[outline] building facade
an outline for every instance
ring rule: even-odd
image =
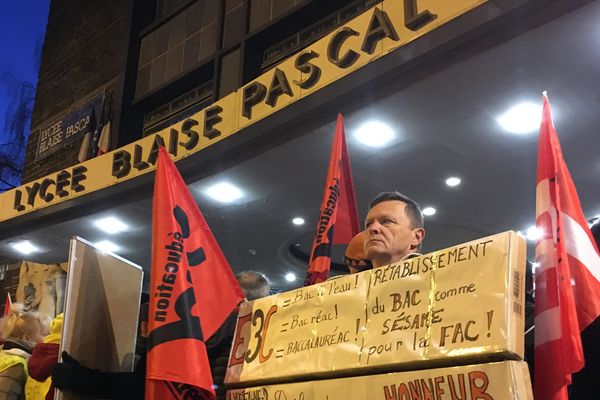
[[[40,241],[43,250],[26,256],[39,263],[64,262],[68,256],[68,239],[76,234],[95,242],[105,238],[91,226],[94,219],[122,212],[133,227],[120,241],[122,255],[148,269],[153,171],[158,146],[165,146],[173,156],[234,269],[264,269],[282,289],[289,285],[283,278],[288,269],[303,274],[318,211],[335,118],[339,111],[346,116],[349,147],[361,217],[370,198],[380,190],[401,189],[424,203],[444,204],[448,211],[431,218],[425,250],[432,250],[508,229],[523,230],[532,222],[535,142],[531,139],[512,140],[491,118],[516,98],[538,99],[542,90],[554,88],[560,110],[585,99],[594,102],[594,92],[586,89],[594,78],[592,55],[579,38],[589,38],[598,5],[595,1],[465,0],[446,2],[431,0],[220,0],[90,1],[54,0],[51,4],[22,186],[1,195],[0,250],[5,261],[23,257],[10,246],[19,240]],[[395,139],[383,147],[365,147],[358,141],[358,126],[373,116],[392,123]],[[218,179],[245,182],[245,198],[226,205],[207,198],[206,185]],[[587,157],[573,157],[582,200],[590,216],[599,213],[591,189],[594,177],[583,161]],[[589,116],[582,117],[585,124],[571,126],[566,148],[578,155],[589,153]],[[451,196],[436,186],[443,174],[461,174],[470,186],[469,197]],[[299,228],[288,225],[293,216],[301,216],[308,222]],[[524,192],[528,201],[519,201]]]

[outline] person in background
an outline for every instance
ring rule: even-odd
[[[239,273],[236,277],[244,293],[247,300],[250,301],[270,295],[270,285],[268,280],[265,275],[259,272],[251,270],[247,270]]]
[[[365,257],[372,261],[373,267],[379,267],[390,264],[419,255],[420,248],[425,237],[424,220],[419,206],[414,200],[398,192],[384,192],[379,194],[370,202],[367,216],[365,222]]]
[[[0,330],[5,341],[4,345],[0,351],[0,400],[20,400],[25,399],[25,393],[24,388],[28,374],[27,369],[27,362],[35,345],[41,342],[46,333],[46,327],[43,320],[38,313],[30,312],[22,312],[22,306],[18,304],[13,304],[11,311],[8,315],[0,320]]]
[[[44,337],[43,342],[37,344],[34,348],[31,356],[28,360],[28,368],[29,376],[25,386],[26,400],[54,400],[54,387],[51,380],[51,373],[54,366],[58,361],[59,355],[60,342],[62,331],[64,314],[60,313],[50,324],[50,333]]]
[[[348,244],[344,254],[344,263],[352,274],[368,270],[374,268],[370,260],[366,258],[364,249],[365,231],[362,231],[355,235]]]
[[[229,355],[235,331],[239,309],[237,307],[229,316],[213,336],[206,342],[206,346],[217,400],[225,400],[226,390],[223,384],[226,372]],[[270,295],[270,285],[266,276],[258,271],[248,270],[235,275],[242,289],[247,300],[251,301]]]

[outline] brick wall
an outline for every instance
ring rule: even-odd
[[[127,37],[128,23],[127,19],[128,1],[120,0],[52,0],[51,3],[41,62],[38,82],[24,169],[23,183],[27,182],[77,163],[77,158],[80,142],[67,147],[37,162],[35,160],[35,154],[38,142],[39,129],[75,110],[106,88],[112,90],[124,64],[123,55],[123,42]]]

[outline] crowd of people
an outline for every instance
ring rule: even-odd
[[[104,399],[142,400],[144,396],[146,365],[146,339],[148,335],[148,303],[143,303],[140,308],[136,349],[136,364],[133,372],[114,373],[101,371],[84,366],[67,353],[63,352],[61,362],[59,362],[59,347],[62,328],[63,314],[59,315],[49,323],[38,312],[23,312],[20,305],[14,303],[9,314],[0,321],[0,331],[4,343],[0,352],[0,400],[50,400],[54,398],[54,388]],[[231,343],[233,339],[237,317],[237,309],[227,319],[216,333],[206,342],[206,346],[216,393],[219,399],[225,398],[225,389],[223,385]],[[236,276],[247,300],[255,300],[269,295],[271,291],[269,281],[262,273],[255,271],[243,271]]]
[[[62,326],[62,314],[49,323],[37,313],[21,311],[18,306],[12,308],[11,313],[0,321],[0,330],[4,343],[0,353],[0,400],[40,399],[51,400],[54,394],[54,386],[59,389],[98,398],[135,400],[144,398],[146,363],[146,348],[148,308],[147,303],[142,305],[138,323],[137,362],[133,372],[123,373],[110,373],[92,369],[81,364],[67,353],[63,353],[59,363],[59,345]],[[349,244],[345,253],[345,262],[351,274],[418,256],[425,234],[423,215],[417,203],[399,192],[384,192],[375,197],[369,205],[364,228]],[[238,312],[234,310],[221,327],[206,343],[208,356],[218,399],[225,399],[224,379]],[[573,398],[582,399],[593,390],[600,389],[598,380],[594,378],[600,359],[600,352],[593,338],[600,328],[594,324],[583,335],[587,366],[583,371],[575,376],[575,383],[572,388]],[[268,279],[261,272],[245,271],[236,276],[247,300],[255,300],[269,295],[271,291]],[[527,305],[529,310],[526,325],[526,358],[532,370],[533,342],[533,292],[531,263],[528,263]],[[591,228],[597,243],[600,237],[600,222]]]

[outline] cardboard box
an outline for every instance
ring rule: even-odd
[[[227,394],[227,400],[265,400],[269,399],[280,400],[378,400],[415,400],[420,399],[445,400],[532,400],[533,396],[527,365],[524,361],[505,361],[493,363],[395,373],[275,385],[229,390]]]
[[[225,383],[236,385],[284,381],[300,377],[304,379],[366,373],[370,370],[393,371],[523,358],[524,308],[524,280],[526,249],[524,239],[513,232],[506,232],[387,266],[330,280],[326,282],[246,303],[241,305]]]

